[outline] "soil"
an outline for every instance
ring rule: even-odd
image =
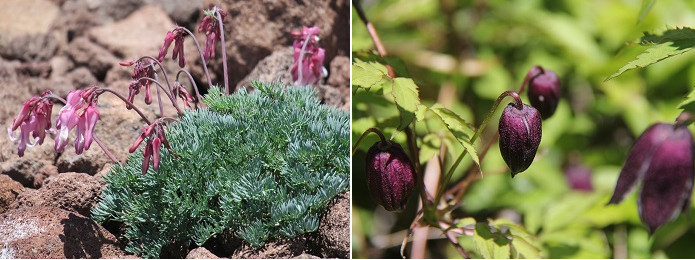
[[[351,4],[346,0],[323,1],[319,0],[300,1],[284,0],[232,1],[192,0],[4,0],[0,12],[0,99],[0,125],[8,127],[25,101],[47,89],[64,98],[70,90],[94,85],[107,86],[127,96],[132,68],[118,66],[119,61],[132,60],[144,55],[156,56],[166,33],[177,24],[194,31],[202,45],[205,37],[196,30],[204,9],[217,5],[230,14],[224,23],[231,89],[247,88],[252,80],[281,81],[291,85],[292,41],[291,31],[315,25],[320,27],[320,45],[326,49],[325,65],[330,75],[315,86],[320,99],[326,104],[348,111],[350,107],[349,13]],[[6,137],[0,137],[0,258],[138,258],[125,252],[123,243],[119,241],[120,227],[110,224],[100,225],[89,218],[90,212],[104,186],[102,179],[112,164],[96,144],[79,156],[69,144],[63,153],[54,153],[54,135],[49,134],[42,145],[27,148],[24,157],[17,156],[17,145]],[[323,218],[318,231],[299,238],[271,241],[261,248],[253,248],[230,235],[220,234],[200,248],[177,248],[171,256],[193,258],[243,257],[248,258],[349,258],[349,192],[335,198]],[[114,95],[102,95],[99,99],[100,120],[94,133],[122,163],[128,157],[128,148],[140,133],[144,123],[132,110],[126,110],[123,103]],[[188,36],[184,46],[188,66],[201,93],[206,93],[207,83],[195,45]],[[213,82],[222,82],[223,75],[220,47],[209,67]],[[155,103],[146,107],[141,94],[134,102],[150,119],[159,113]],[[177,71],[179,65],[168,56],[163,63],[168,72]],[[54,121],[62,105],[57,103],[51,112]],[[176,115],[173,107],[165,106],[165,115]],[[189,92],[194,93],[189,83]]]

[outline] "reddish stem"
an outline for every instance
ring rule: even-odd
[[[204,57],[203,51],[201,48],[199,43],[193,33],[184,27],[179,27],[183,30],[188,34],[190,35],[194,42],[199,52],[199,54],[201,58],[205,76],[207,80],[209,85],[207,86],[212,86],[211,78],[208,70],[206,61]]]
[[[220,31],[222,54],[223,64],[224,78],[225,90],[225,94],[228,95],[230,94],[228,79],[227,58],[226,53],[226,49],[224,31],[223,23],[220,12],[219,8],[215,7],[216,19],[218,20]]]
[[[198,103],[202,102],[203,98],[200,94],[196,83],[195,82],[192,76],[188,71],[183,69],[179,69],[176,76],[176,80],[178,83],[180,74],[182,73],[186,74],[188,78],[190,83],[191,83],[196,94],[197,99]]]
[[[147,125],[150,125],[151,123],[147,118],[134,104],[130,102],[124,97],[120,94],[108,88],[103,87],[99,87],[98,90],[102,92],[108,92],[115,95],[132,108],[136,111],[141,118],[145,121]]]

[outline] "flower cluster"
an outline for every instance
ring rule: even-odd
[[[167,32],[163,45],[160,50],[158,57],[158,59],[161,63],[164,59],[172,42],[174,42],[174,48],[172,52],[172,59],[176,60],[178,58],[179,67],[183,68],[185,65],[184,50],[184,46],[185,32],[182,27],[178,27],[173,30]]]
[[[303,27],[301,32],[295,31],[291,32],[295,39],[293,43],[294,53],[294,63],[290,70],[293,80],[296,85],[308,85],[316,83],[323,77],[327,76],[327,71],[323,65],[325,57],[325,49],[318,47],[319,36],[318,38],[319,28],[315,26],[311,27]]]
[[[205,60],[209,60],[215,57],[215,47],[216,43],[220,40],[221,35],[220,26],[219,22],[223,22],[227,14],[226,12],[216,7],[212,8],[214,9],[204,11],[205,16],[201,22],[198,27],[198,31],[206,34],[206,40],[203,55]],[[216,14],[218,11],[220,14],[221,21],[218,21]]]
[[[129,85],[129,94],[127,99],[130,103],[134,103],[133,102],[135,95],[139,94],[142,87],[145,87],[145,103],[149,105],[152,103],[152,98],[150,94],[150,86],[152,85],[152,81],[144,78],[154,79],[155,75],[155,71],[153,63],[145,63],[140,60],[136,61],[131,61],[118,63],[122,66],[130,66],[135,65],[134,69],[131,75],[132,80]],[[132,109],[129,104],[125,104],[128,109]]]
[[[165,136],[163,126],[163,120],[159,120],[143,129],[141,134],[135,142],[129,149],[129,153],[134,153],[143,140],[147,138],[145,149],[143,151],[142,174],[145,174],[149,168],[150,161],[152,161],[153,167],[156,171],[159,167],[160,159],[160,152],[162,143],[171,152],[171,148]]]
[[[690,199],[693,186],[694,169],[693,156],[693,138],[687,127],[664,123],[659,123],[651,126],[636,140],[620,173],[614,193],[608,204],[619,203],[632,188],[636,186],[637,182],[642,181],[642,185],[639,191],[638,200],[639,214],[642,221],[647,227],[650,233],[654,232],[658,227],[679,215],[681,211],[687,209],[690,205]]]
[[[8,128],[9,137],[14,142],[19,142],[18,151],[18,155],[22,157],[27,146],[32,146],[36,144],[42,144],[45,138],[46,131],[51,128],[51,120],[50,120],[53,104],[53,103],[47,96],[51,94],[50,90],[47,90],[42,93],[40,97],[31,97],[28,101],[24,103],[19,113],[13,122],[12,126]],[[12,133],[19,128],[20,130],[20,137],[15,137]],[[30,140],[30,134],[33,139],[34,140]]]
[[[93,140],[93,133],[95,125],[99,118],[99,113],[97,109],[97,98],[96,87],[90,87],[83,90],[75,90],[70,92],[67,97],[67,103],[60,111],[56,121],[57,133],[55,140],[55,148],[56,152],[62,152],[67,143],[69,132],[76,127],[76,137],[74,142],[76,154],[80,154],[89,148]]]
[[[181,98],[184,102],[184,103],[187,108],[191,108],[190,102],[191,103],[194,101],[192,97],[186,90],[184,86],[179,82],[174,82],[172,89],[172,93],[174,98]]]

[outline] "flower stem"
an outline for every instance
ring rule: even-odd
[[[151,56],[143,56],[137,60],[139,61],[144,59],[148,59],[157,64],[160,68],[166,81],[169,92],[171,92],[171,88],[168,77],[166,71],[163,66],[159,60]]]
[[[120,166],[120,163],[117,158],[113,155],[101,140],[95,135],[93,135],[93,138],[94,140],[100,147],[107,156],[108,157],[115,163],[119,164]]]
[[[356,142],[353,148],[352,153],[353,154],[355,153],[359,145],[364,138],[365,137],[370,133],[374,133],[378,135],[381,140],[381,143],[386,143],[390,142],[388,141],[380,130],[376,128],[369,128],[364,132]]]
[[[103,93],[104,92],[108,92],[116,96],[121,99],[121,100],[127,104],[136,111],[141,118],[145,121],[147,125],[150,125],[151,123],[143,113],[133,104],[127,100],[127,99],[117,92],[105,87],[99,87],[98,90]]]
[[[226,49],[225,40],[224,29],[220,11],[216,6],[215,8],[215,12],[217,20],[218,20],[220,31],[222,53],[224,78],[225,90],[225,95],[229,95],[230,93],[228,79],[228,73],[227,62]]]
[[[190,72],[184,69],[179,69],[176,76],[176,80],[178,83],[180,74],[182,73],[186,74],[190,82],[191,83],[196,94],[197,99],[198,103],[202,102],[203,98],[200,94],[196,83],[195,82]]]
[[[183,114],[176,101],[167,91],[163,91],[169,98],[173,105],[179,115],[183,115]],[[162,84],[158,81],[152,78],[147,77],[143,77],[139,79],[138,78],[138,82],[142,80],[146,80],[150,81],[154,83],[158,86],[164,90],[164,88]]]
[[[204,70],[204,73],[208,82],[208,87],[212,86],[211,78],[208,70],[206,61],[204,57],[204,55],[199,43],[193,33],[184,27],[179,27],[183,30],[188,34],[190,35],[194,42],[197,48],[202,61],[202,66]]]
[[[372,24],[367,18],[365,13],[360,4],[360,0],[352,0],[352,3],[356,10],[360,19],[362,20],[365,25],[370,36],[374,44],[377,51],[381,57],[385,57],[387,54],[386,50],[382,43],[376,30]],[[395,73],[392,67],[387,64],[386,67],[388,71],[388,75],[392,78],[395,78]]]
[[[302,64],[306,52],[305,50],[308,43],[311,39],[312,34],[308,34],[310,35],[307,35],[305,40],[302,45],[298,59],[298,77],[297,82],[301,82],[303,81]]]

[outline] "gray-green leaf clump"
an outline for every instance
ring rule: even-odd
[[[177,122],[169,124],[166,134],[172,147],[171,154],[167,150],[161,151],[161,167],[156,171],[150,168],[146,175],[141,173],[142,152],[134,152],[123,166],[114,166],[105,179],[108,185],[102,193],[99,203],[92,211],[93,219],[102,223],[109,221],[120,222],[125,226],[124,237],[128,243],[126,250],[144,257],[159,257],[162,247],[173,244],[189,245],[193,243],[201,245],[215,234],[229,231],[254,246],[260,246],[270,239],[292,237],[317,230],[319,218],[330,200],[349,188],[349,116],[347,112],[320,104],[313,89],[308,87],[283,89],[279,84],[253,83],[258,90],[249,94],[243,89],[230,96],[223,96],[219,88],[211,88],[204,101],[210,108],[188,112]]]

